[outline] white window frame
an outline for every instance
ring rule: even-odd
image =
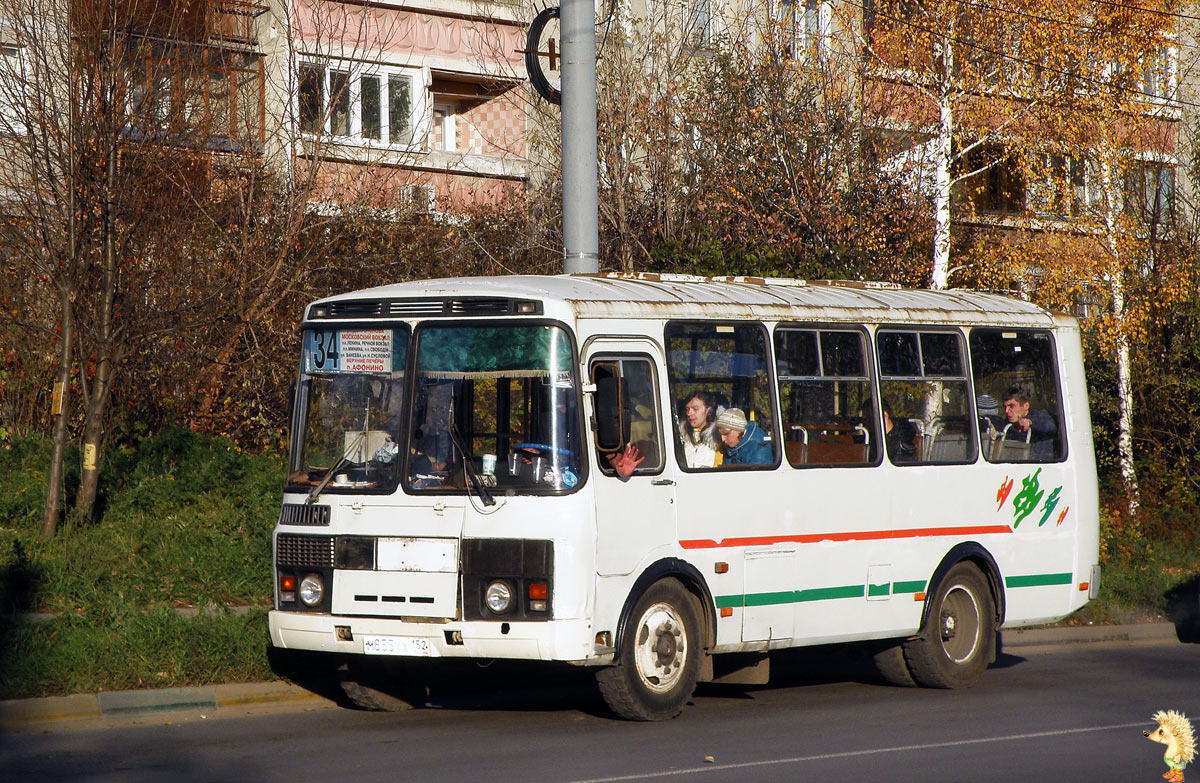
[[[1143,94],[1150,100],[1167,103],[1175,100],[1177,92],[1178,49],[1174,46],[1169,46],[1164,49],[1154,52],[1151,56],[1151,62],[1147,63],[1143,62],[1140,84]]]
[[[324,60],[305,58],[299,61],[297,80],[296,114],[301,135],[307,138],[321,138],[342,144],[402,150],[424,149],[427,133],[429,112],[425,71],[418,67],[356,62],[332,59]],[[303,129],[300,114],[303,101],[299,86],[303,80],[299,74],[305,68],[318,69],[322,75],[319,114],[322,127],[319,134]],[[396,77],[408,79],[411,85],[408,130],[403,139],[396,140],[391,139],[390,81]],[[333,133],[333,113],[330,109],[331,79],[334,73],[347,73],[349,84],[348,115],[345,133]],[[363,77],[377,79],[380,89],[379,112],[379,139],[363,136]]]
[[[831,51],[832,6],[828,0],[776,0],[773,4],[773,14],[780,31],[780,42],[786,55],[791,59],[799,61],[823,61]]]
[[[3,126],[0,131],[15,135],[24,135],[29,131],[23,120],[25,115],[22,106],[14,105],[8,98],[19,99],[27,87],[27,52],[23,46],[7,43],[2,45],[4,62],[0,66],[3,70],[0,74],[0,78],[8,79],[11,77],[16,79],[17,83],[8,83],[0,86],[0,113],[3,117]]]
[[[684,32],[687,48],[704,50],[712,47],[714,39],[714,26],[717,16],[715,6],[715,0],[690,0],[684,5],[685,13],[685,27]]]
[[[458,152],[457,145],[457,121],[458,107],[452,103],[436,102],[433,107],[433,121],[437,122],[437,113],[441,113],[440,123],[441,137],[441,146],[435,149],[444,152],[451,153]],[[432,140],[429,146],[433,149]]]

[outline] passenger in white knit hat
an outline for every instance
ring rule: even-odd
[[[760,464],[770,464],[774,462],[774,455],[771,445],[765,441],[765,435],[755,422],[748,421],[742,410],[737,408],[728,408],[717,417],[716,427],[725,452],[724,464],[729,465]]]

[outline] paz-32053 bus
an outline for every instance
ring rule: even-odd
[[[431,280],[337,295],[309,305],[304,315],[288,480],[274,540],[275,600],[269,627],[274,646],[327,653],[342,666],[347,694],[363,705],[386,709],[407,683],[389,680],[405,660],[454,658],[559,661],[592,667],[608,705],[624,718],[657,719],[678,715],[699,680],[765,681],[770,650],[814,644],[862,643],[891,682],[939,687],[970,685],[996,656],[996,629],[1053,621],[1083,606],[1098,587],[1098,499],[1078,325],[1015,298],[963,291],[903,290],[890,285],[654,275],[574,275]]]

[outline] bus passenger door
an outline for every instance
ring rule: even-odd
[[[661,398],[662,361],[660,348],[650,340],[628,339],[595,339],[587,351],[590,382],[595,383],[597,374],[619,374],[627,401],[626,409],[629,419],[629,441],[640,461],[627,478],[617,472],[617,462],[626,458],[625,454],[603,453],[593,447],[592,457],[595,468],[591,473],[595,489],[597,530],[596,561],[598,575],[605,576],[629,574],[657,549],[668,551],[675,541],[675,485],[672,464],[666,457]],[[595,399],[590,410],[595,414]]]

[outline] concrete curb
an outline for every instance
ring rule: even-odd
[[[1179,642],[1175,626],[1167,621],[1146,623],[1119,625],[1061,626],[1042,628],[1005,630],[1001,632],[1001,649],[1007,649],[1057,645],[1108,642],[1154,643]]]
[[[92,694],[0,701],[0,727],[15,728],[32,724],[65,721],[136,717],[168,712],[189,711],[219,712],[224,709],[248,708],[274,704],[329,703],[326,699],[300,686],[280,681],[254,683],[234,683],[205,686],[144,690],[108,691]]]
[[[55,697],[0,701],[0,728],[14,729],[40,723],[126,718],[170,712],[235,710],[273,705],[331,705],[328,700],[300,686],[281,681],[253,683],[237,683],[150,690],[113,691]],[[1065,645],[1095,643],[1164,644],[1178,642],[1174,624],[1166,622],[1106,626],[1069,626],[1006,630],[1001,632],[1001,649],[1006,650],[1030,650]]]

